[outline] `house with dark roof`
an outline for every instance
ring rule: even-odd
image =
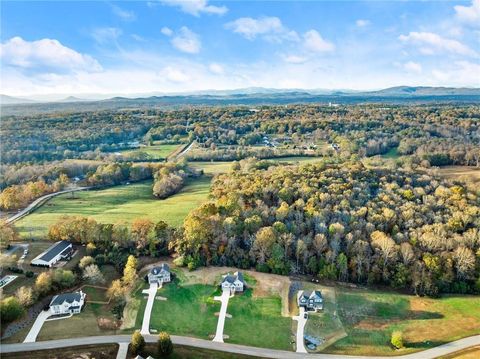
[[[85,299],[86,295],[84,292],[80,291],[78,292],[66,293],[54,296],[51,301],[49,307],[50,307],[50,311],[53,315],[66,314],[79,314],[84,304]]]
[[[155,267],[151,269],[147,276],[148,281],[150,284],[155,283],[161,284],[170,282],[171,280],[171,273],[168,264],[164,263],[159,266]]]
[[[73,247],[72,243],[68,241],[63,240],[55,243],[45,251],[43,252],[31,261],[31,265],[35,266],[52,267],[59,261],[64,260],[69,260],[73,252]]]
[[[323,298],[321,292],[317,290],[313,291],[299,291],[297,296],[298,306],[303,307],[308,311],[318,311],[323,310]]]
[[[230,289],[231,293],[238,292],[243,292],[246,285],[243,275],[241,272],[238,271],[232,274],[228,273],[225,276],[224,274],[221,283],[222,290],[225,290]]]

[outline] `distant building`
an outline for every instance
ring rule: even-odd
[[[161,283],[166,283],[171,281],[171,273],[168,264],[164,263],[159,266],[155,267],[151,269],[147,276],[148,281],[150,284],[154,283],[163,284]]]
[[[31,261],[31,265],[36,266],[49,267],[53,267],[58,261],[70,259],[73,251],[73,246],[71,242],[63,240],[55,243],[49,248]]]
[[[228,289],[232,292],[243,292],[246,285],[242,273],[237,271],[233,274],[227,273],[229,274],[224,275],[221,284],[222,290]]]
[[[53,315],[66,314],[76,314],[80,313],[85,301],[86,294],[80,290],[79,292],[67,293],[62,294],[54,296],[50,304],[50,311]]]
[[[314,290],[316,291],[299,291],[297,296],[298,306],[303,307],[308,311],[318,311],[323,310],[323,299],[322,295],[320,291]]]

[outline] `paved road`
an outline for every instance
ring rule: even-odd
[[[26,337],[24,341],[24,343],[28,343],[35,342],[38,335],[43,325],[47,318],[51,315],[50,311],[41,311],[37,317],[29,332]]]
[[[192,141],[188,146],[177,155],[175,159],[178,159],[190,151],[195,142],[196,141]]]
[[[219,314],[217,325],[216,333],[214,339],[213,337],[213,342],[219,342],[223,343],[223,337],[224,327],[227,310],[229,300],[230,296],[230,290],[228,289],[224,289],[221,296],[215,296],[214,299],[215,300],[221,301],[221,308]]]
[[[296,352],[299,353],[307,353],[307,351],[304,344],[304,330],[307,320],[304,316],[305,312],[305,308],[300,306],[299,311],[299,315],[297,316],[292,317],[292,319],[297,321],[298,322],[297,326],[296,341]]]
[[[154,302],[158,287],[158,283],[151,283],[149,289],[143,291],[144,294],[148,294],[148,298],[144,314],[141,331],[139,332],[143,335],[150,334],[150,320]]]
[[[221,343],[195,338],[176,336],[171,336],[173,343],[181,345],[214,350],[218,350],[226,352],[268,358],[297,359],[305,358],[316,359],[340,359],[344,358],[353,359],[392,359],[392,357],[380,357],[352,356],[328,354],[306,354],[277,350],[265,349],[233,344]],[[0,353],[17,352],[68,347],[83,345],[119,343],[130,343],[131,335],[114,335],[112,336],[98,336],[37,342],[33,343],[3,344],[0,347]],[[439,346],[435,348],[412,354],[400,356],[396,356],[395,359],[432,359],[470,347],[480,344],[480,335],[477,335]],[[145,338],[147,342],[153,343],[157,341],[158,337],[154,335],[146,335]]]
[[[77,187],[79,188],[70,189],[62,191],[52,193],[38,198],[34,201],[27,207],[16,214],[10,217],[6,220],[6,223],[12,223],[20,219],[24,216],[28,214],[49,199],[56,196],[61,194],[73,192],[86,190],[92,188],[90,187]]]

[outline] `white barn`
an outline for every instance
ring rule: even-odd
[[[72,243],[68,241],[63,240],[55,243],[45,251],[39,255],[31,261],[31,265],[35,266],[52,267],[60,260],[66,260],[70,259],[73,251],[73,247]]]
[[[50,311],[52,315],[67,314],[79,314],[84,304],[85,299],[86,295],[83,291],[78,291],[80,292],[66,293],[54,296],[50,304]]]

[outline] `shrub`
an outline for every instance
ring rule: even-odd
[[[28,278],[32,278],[34,276],[34,272],[30,271],[26,271],[25,274],[26,277]]]
[[[170,335],[166,332],[160,332],[159,337],[157,344],[157,352],[159,357],[166,357],[170,355],[173,351],[173,344],[171,340]]]
[[[398,331],[394,331],[391,336],[391,343],[396,349],[400,349],[404,347],[403,341],[403,337],[402,332]]]
[[[135,355],[138,355],[142,353],[144,349],[145,345],[145,339],[138,330],[133,333],[130,345],[131,352]]]

